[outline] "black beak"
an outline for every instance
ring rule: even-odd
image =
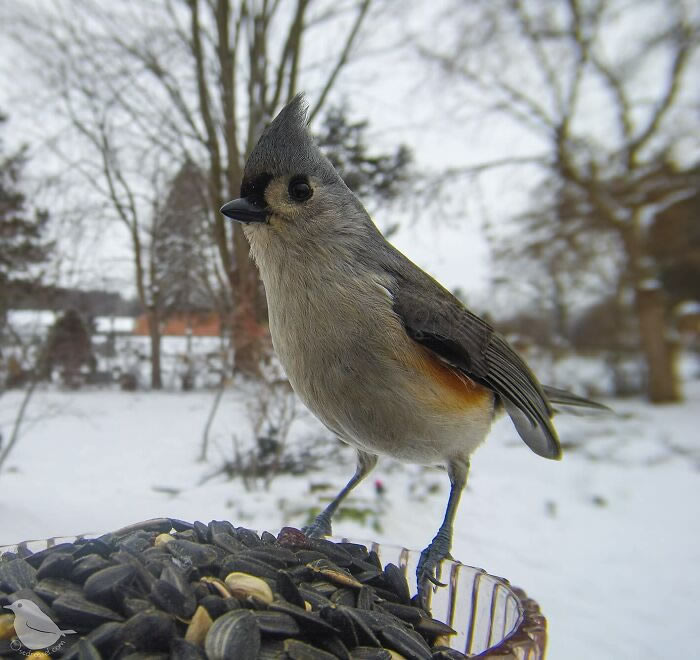
[[[267,221],[269,213],[268,208],[262,208],[253,204],[245,198],[241,198],[230,201],[221,207],[220,212],[231,219],[244,223],[262,223]]]

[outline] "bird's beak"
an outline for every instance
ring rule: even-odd
[[[8,609],[14,611],[12,605],[8,605],[6,606],[2,606],[6,609]]]
[[[265,207],[260,207],[252,203],[247,198],[240,198],[230,201],[221,207],[220,212],[226,216],[241,223],[262,223],[266,222],[269,214],[269,209]]]

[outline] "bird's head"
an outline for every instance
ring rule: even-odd
[[[28,615],[42,615],[43,613],[35,603],[27,599],[19,599],[8,605],[4,606],[4,608],[13,611],[16,616],[23,614]]]
[[[347,187],[328,159],[319,150],[307,128],[306,105],[303,95],[299,94],[290,101],[267,127],[247,160],[239,198],[225,204],[220,210],[224,215],[244,224],[244,230],[252,245],[279,241],[287,246],[304,245],[321,235],[324,241],[331,237],[351,234],[370,222],[361,204]]]

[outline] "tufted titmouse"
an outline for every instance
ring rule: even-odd
[[[562,452],[551,420],[553,403],[598,406],[561,390],[541,386],[526,364],[498,333],[384,239],[363,207],[313,141],[306,127],[306,106],[300,94],[283,109],[263,133],[246,164],[240,198],[223,205],[221,213],[244,224],[243,228],[266,289],[272,342],[296,393],[327,427],[358,451],[357,471],[345,487],[306,531],[313,535],[331,534],[331,517],[342,500],[374,467],[380,454],[414,463],[446,466],[452,486],[443,523],[430,545],[422,552],[417,573],[420,596],[426,595],[427,581],[435,582],[440,561],[449,555],[454,517],[467,477],[470,455],[485,440],[495,415],[505,409],[525,443],[538,455],[558,460]]]

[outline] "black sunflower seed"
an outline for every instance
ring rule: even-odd
[[[411,597],[407,581],[404,572],[397,566],[389,562],[384,568],[384,577],[391,590],[397,595],[402,603],[408,604]]]
[[[220,572],[220,575],[223,580],[230,572],[240,572],[276,581],[278,569],[260,561],[260,560],[238,555],[228,555],[223,561]]]
[[[349,588],[341,588],[337,590],[330,596],[330,600],[335,604],[350,607],[356,607],[356,603],[357,599],[356,595],[356,591]]]
[[[408,660],[430,660],[432,653],[429,647],[423,638],[417,633],[409,628],[394,626],[388,626],[378,631],[380,637],[385,646],[401,654]]]
[[[82,637],[93,645],[106,657],[110,657],[120,643],[121,631],[123,627],[123,623],[111,622],[107,622],[95,628]],[[62,656],[63,660],[75,660],[78,656],[78,652],[77,645],[73,645],[70,650],[64,652]]]
[[[75,553],[76,545],[72,543],[61,543],[37,552],[27,556],[25,560],[33,567],[37,569],[47,557],[56,554],[70,553],[69,554]]]
[[[86,580],[83,589],[85,595],[88,599],[97,603],[108,605],[118,603],[120,599],[114,596],[125,585],[129,583],[134,579],[136,572],[135,566],[128,564],[121,564],[114,566],[108,567],[94,573]]]
[[[301,629],[296,620],[291,615],[281,612],[280,611],[257,611],[253,613],[257,620],[261,633],[285,638],[300,635]]]
[[[268,605],[268,610],[283,612],[292,616],[306,633],[310,635],[332,635],[339,631],[325,621],[315,612],[308,612],[304,609],[283,601],[274,601]]]
[[[357,596],[356,607],[359,609],[369,610],[373,607],[375,599],[375,592],[371,587],[367,586],[362,586],[357,592]]]
[[[111,565],[109,561],[97,554],[89,554],[74,561],[72,572],[70,578],[77,583],[83,583],[89,576],[98,571]]]
[[[205,649],[207,656],[210,660],[226,660],[234,658],[238,660],[256,660],[261,643],[261,637],[256,617],[248,610],[234,610],[218,618],[213,624],[206,635],[205,644]]]
[[[350,654],[351,660],[391,660],[391,654],[388,650],[372,647],[360,646],[352,650]]]
[[[217,559],[218,555],[216,548],[210,545],[200,544],[188,541],[177,539],[173,539],[164,546],[169,553],[175,557],[186,566],[202,567],[214,564]]]
[[[304,599],[301,594],[298,587],[291,576],[287,571],[278,571],[276,579],[276,586],[275,590],[281,595],[283,599],[299,607],[304,608],[305,604]]]
[[[37,583],[34,588],[34,592],[43,599],[50,603],[61,595],[68,594],[82,595],[82,591],[79,586],[67,580],[60,578],[45,578]]]
[[[123,617],[115,611],[100,605],[93,603],[79,595],[75,594],[64,594],[57,597],[52,604],[53,609],[63,622],[70,622],[70,624],[82,628],[90,629],[108,621],[123,621]]]
[[[207,660],[207,656],[202,648],[181,638],[174,638],[171,643],[170,650],[170,660]]]
[[[433,648],[432,660],[467,660],[467,656],[457,650],[444,646],[438,646]]]
[[[37,582],[37,570],[24,559],[17,558],[7,562],[0,563],[0,589],[10,592],[25,588],[32,588]]]
[[[191,617],[197,607],[197,602],[190,588],[188,593],[184,593],[175,586],[163,579],[159,579],[153,585],[150,594],[150,598],[154,604],[164,611],[179,617],[187,618]]]
[[[172,617],[162,612],[147,610],[136,614],[125,622],[121,631],[121,641],[127,648],[139,651],[165,651],[169,649],[171,640],[175,635],[175,623]]]
[[[82,638],[77,643],[77,656],[78,660],[102,660],[102,656],[98,650],[89,640]]]
[[[284,641],[284,649],[288,657],[292,660],[336,660],[336,656],[332,654],[317,648],[299,640],[289,639]]]
[[[235,530],[233,535],[242,543],[246,546],[252,548],[260,546],[262,543],[259,536],[252,530],[247,529],[242,527],[237,527]]]
[[[236,554],[246,547],[232,535],[227,533],[214,533],[211,540],[212,544],[231,554]]]

